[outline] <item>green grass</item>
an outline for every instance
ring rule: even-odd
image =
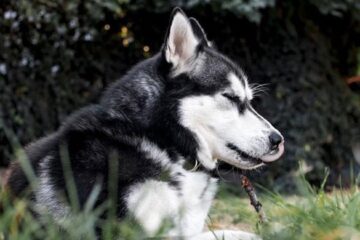
[[[207,222],[209,229],[237,229],[254,232],[260,235],[265,239],[274,239],[279,240],[284,239],[309,240],[313,239],[322,240],[348,239],[353,240],[360,239],[360,191],[356,186],[346,190],[335,190],[331,193],[325,193],[321,188],[317,190],[313,189],[304,181],[300,181],[299,187],[301,194],[297,195],[285,196],[263,189],[259,197],[270,221],[259,225],[256,212],[251,206],[247,197],[242,189],[226,185],[222,185],[214,203]],[[134,221],[130,219],[120,224],[113,218],[99,222],[99,215],[108,207],[105,205],[97,209],[91,209],[91,202],[85,212],[75,212],[65,221],[60,224],[55,223],[50,217],[45,215],[38,219],[34,219],[33,215],[30,213],[31,203],[25,200],[11,200],[3,190],[0,199],[1,204],[0,227],[0,239],[95,239],[94,225],[99,224],[104,228],[104,239],[142,239],[144,235],[141,229]]]
[[[259,227],[259,231],[265,239],[316,239],[320,240],[341,239],[360,239],[360,192],[356,189],[346,191],[336,191],[330,194],[321,192],[303,197],[293,196],[285,198],[275,195],[268,197],[265,206],[268,211],[270,220],[269,223]]]
[[[338,190],[334,189],[331,193],[326,193],[321,189],[316,191],[309,186],[303,192],[302,196],[295,196],[283,197],[278,194],[266,194],[265,208],[268,209],[270,219],[269,223],[259,228],[259,231],[265,239],[317,239],[321,240],[340,239],[360,239],[360,190],[356,187],[346,190]]]
[[[326,193],[321,188],[316,190],[310,186],[304,179],[300,179],[298,186],[301,194],[297,195],[282,195],[274,193],[265,189],[259,196],[261,202],[269,220],[267,223],[259,224],[255,211],[249,203],[248,197],[244,196],[241,189],[228,188],[222,188],[211,212],[211,225],[215,228],[219,226],[234,229],[239,229],[251,231],[261,235],[264,239],[289,240],[293,239],[300,240],[343,240],[347,239],[352,240],[360,240],[360,190],[354,185],[351,189],[343,190],[335,189],[330,193]]]
[[[17,200],[10,200],[3,191],[1,198],[0,232],[0,239],[25,239],[23,240],[38,239],[96,239],[95,226],[100,225],[103,229],[103,239],[141,239],[145,235],[138,225],[133,220],[129,219],[119,224],[116,218],[110,217],[105,220],[99,220],[101,215],[108,206],[105,205],[96,209],[89,209],[79,212],[73,212],[65,221],[55,222],[50,216],[45,214],[37,218],[36,219],[30,210],[36,208],[28,201],[19,199]]]

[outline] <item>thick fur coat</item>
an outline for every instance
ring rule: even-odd
[[[255,169],[279,158],[283,152],[284,141],[280,133],[251,107],[253,92],[243,71],[234,63],[211,46],[203,30],[195,19],[189,18],[179,9],[174,9],[163,47],[158,54],[136,65],[123,77],[115,82],[106,90],[98,103],[82,108],[70,116],[56,132],[31,144],[26,148],[26,152],[38,178],[38,185],[32,192],[32,197],[40,211],[49,211],[58,222],[70,215],[69,192],[66,187],[66,163],[71,167],[80,207],[84,206],[95,185],[102,186],[95,205],[99,205],[109,199],[111,191],[115,191],[116,198],[113,206],[120,221],[126,215],[134,216],[149,236],[154,236],[160,228],[164,220],[170,219],[174,227],[166,234],[170,236],[179,236],[189,239],[212,239],[223,236],[227,239],[257,239],[255,235],[239,231],[220,231],[203,233],[203,227],[217,187],[217,180],[212,173],[220,160],[242,169]],[[15,195],[20,195],[28,186],[28,181],[18,164],[13,166],[8,185]]]

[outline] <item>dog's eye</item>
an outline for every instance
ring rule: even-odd
[[[240,101],[240,98],[237,96],[233,94],[227,93],[223,93],[222,95],[226,98],[233,102],[237,103],[237,105]]]
[[[232,94],[226,93],[221,94],[226,98],[230,100],[231,102],[235,103],[238,108],[239,113],[244,113],[245,109],[246,109],[246,105],[244,101],[243,103],[238,96]]]

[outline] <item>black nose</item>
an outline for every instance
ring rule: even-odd
[[[278,148],[278,146],[282,141],[282,136],[275,132],[272,132],[269,137],[270,142],[270,146],[271,150],[274,150]]]

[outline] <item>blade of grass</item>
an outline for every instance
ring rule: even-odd
[[[37,183],[37,178],[34,170],[30,163],[29,159],[28,158],[16,135],[11,128],[7,127],[4,122],[2,116],[2,112],[0,108],[0,127],[4,132],[12,147],[16,157],[19,162],[21,167],[25,174],[29,182],[32,189],[36,189]]]
[[[60,158],[62,165],[65,183],[69,195],[70,203],[74,212],[79,212],[80,208],[79,203],[76,186],[74,177],[71,166],[70,158],[68,150],[68,147],[66,143],[62,143],[61,145],[60,143]]]

